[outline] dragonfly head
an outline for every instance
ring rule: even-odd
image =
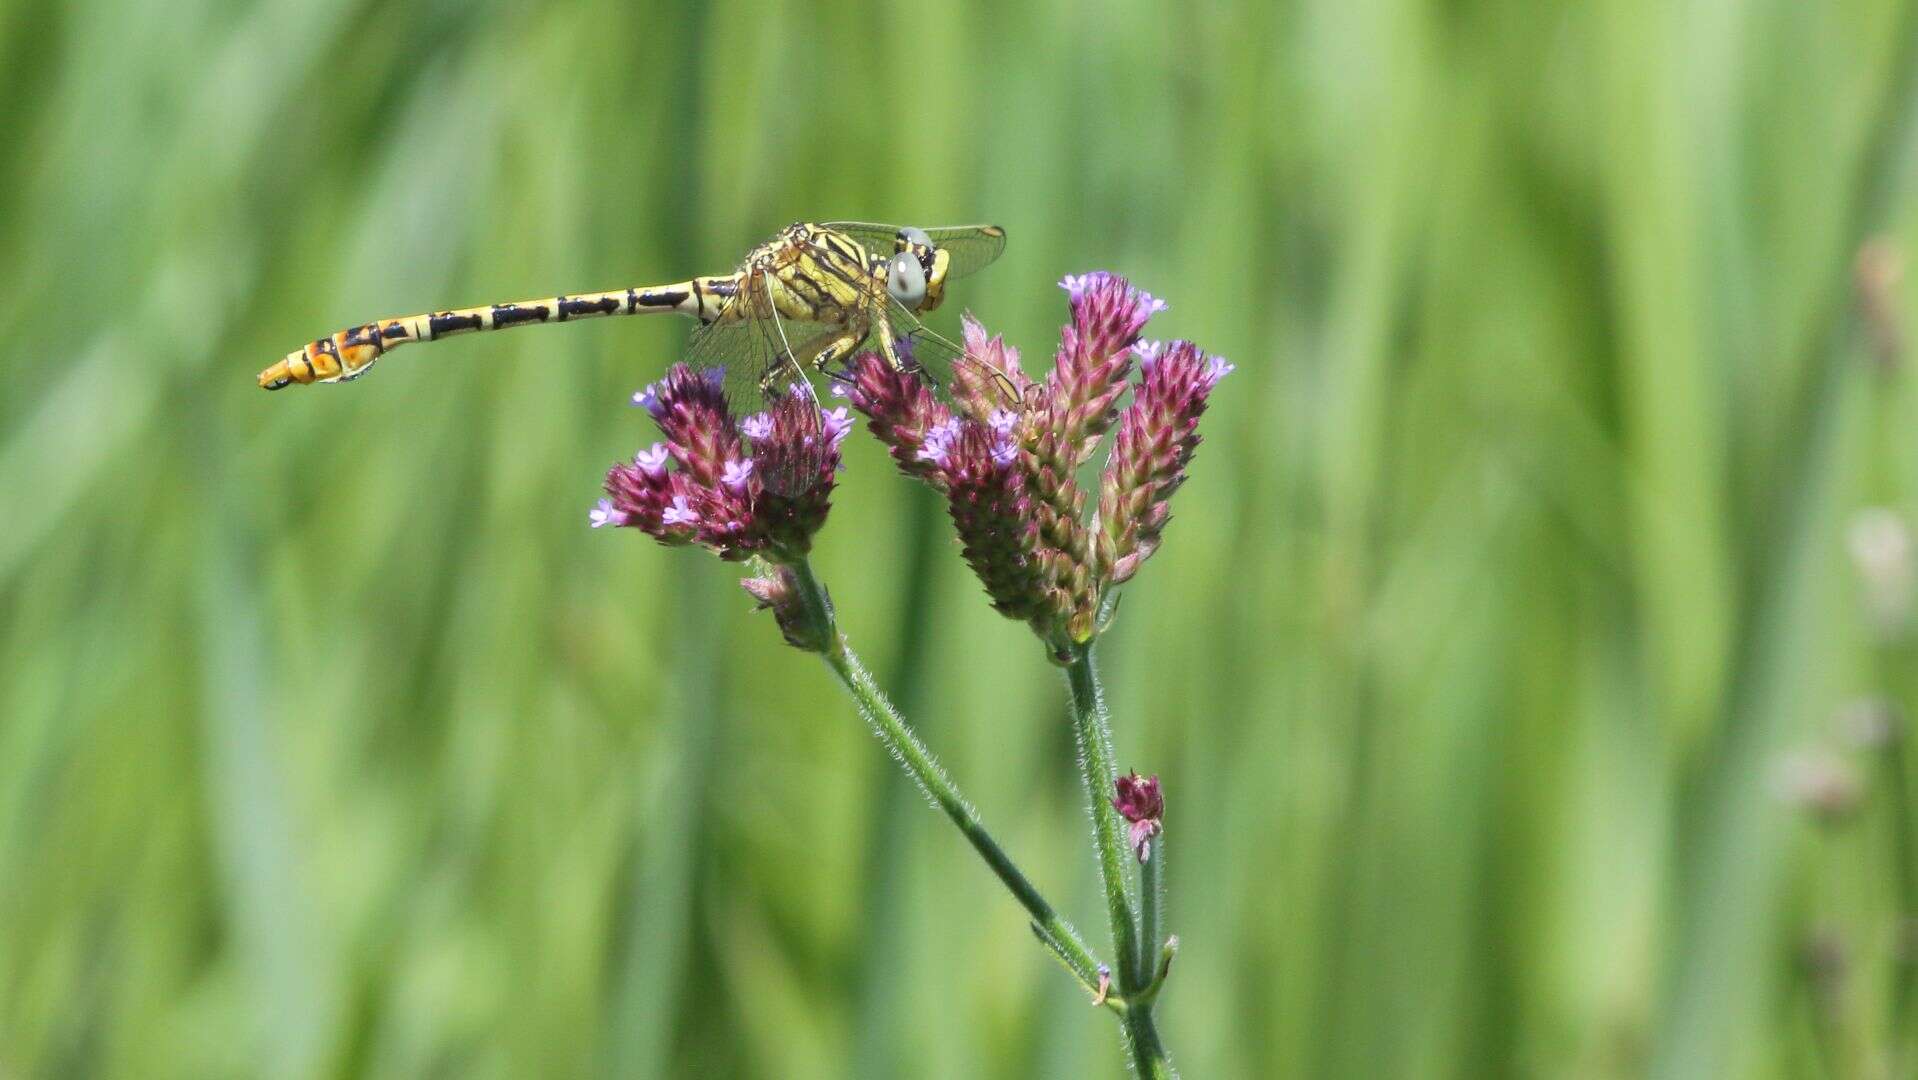
[[[911,311],[929,311],[941,304],[950,258],[949,253],[935,246],[929,236],[919,228],[905,227],[898,231],[895,242],[895,253],[888,262],[886,283],[888,292]]]

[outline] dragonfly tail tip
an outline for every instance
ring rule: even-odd
[[[261,372],[258,377],[258,383],[261,388],[270,391],[278,390],[292,384],[295,380],[292,376],[286,362],[282,360]]]

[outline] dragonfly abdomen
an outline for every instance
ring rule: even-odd
[[[465,333],[507,329],[517,326],[617,315],[681,313],[712,322],[737,290],[736,276],[698,278],[670,285],[561,296],[412,315],[351,327],[307,344],[260,373],[259,386],[272,391],[297,383],[347,381],[360,375],[389,350],[409,342],[434,340]]]

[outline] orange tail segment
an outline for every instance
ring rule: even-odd
[[[411,326],[419,317],[367,324],[338,332],[291,353],[260,373],[259,384],[263,389],[276,390],[297,383],[327,382],[348,380],[362,373],[388,349],[404,342],[424,339],[415,334]]]

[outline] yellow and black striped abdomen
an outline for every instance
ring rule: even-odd
[[[507,329],[517,326],[604,316],[678,312],[708,322],[717,317],[737,290],[737,276],[697,278],[671,285],[552,297],[544,299],[434,312],[383,320],[342,330],[293,352],[259,374],[259,386],[273,391],[294,384],[347,381],[360,375],[389,350],[408,342],[431,341],[463,333]]]

